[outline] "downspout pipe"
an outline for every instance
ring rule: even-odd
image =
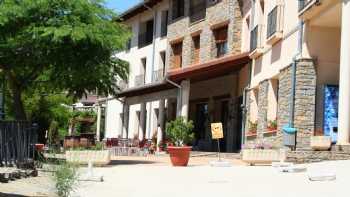
[[[298,49],[297,54],[293,57],[292,70],[292,82],[291,80],[292,86],[292,93],[290,99],[290,116],[289,123],[290,127],[294,127],[294,123],[295,109],[294,110],[295,105],[295,101],[296,83],[296,73],[297,61],[297,57],[302,55],[302,44],[303,40],[304,22],[301,20],[299,20],[299,25],[298,30],[299,28],[298,39]]]
[[[180,116],[181,115],[180,111],[180,107],[182,104],[182,89],[181,85],[180,85],[175,82],[171,80],[167,77],[165,77],[165,80],[169,83],[178,88],[178,93],[179,91],[177,101],[178,102],[177,107],[177,116]]]
[[[251,83],[252,65],[251,61],[248,66],[248,85],[244,88],[243,93],[243,102],[241,107],[242,109],[242,118],[241,137],[241,149],[245,143],[245,131],[246,127],[247,113],[247,106],[248,104],[247,99],[248,99],[249,102],[249,98],[247,98],[247,96],[248,91],[250,91]]]

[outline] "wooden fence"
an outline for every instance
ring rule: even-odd
[[[0,166],[4,166],[19,165],[23,164],[29,161],[33,161],[35,153],[35,145],[37,142],[37,125],[22,121],[0,121]]]

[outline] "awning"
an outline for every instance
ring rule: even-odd
[[[204,63],[192,65],[185,68],[181,68],[168,72],[168,78],[175,82],[179,82],[186,79],[190,79],[192,81],[200,81],[209,79],[230,74],[231,73],[239,70],[251,61],[249,57],[249,53],[242,53],[237,55],[229,55]]]
[[[132,88],[127,89],[123,91],[118,94],[117,95],[118,98],[125,97],[129,97],[138,96],[146,94],[147,94],[170,89],[175,87],[164,80],[163,81],[155,83],[143,85],[143,86]]]
[[[169,71],[166,77],[172,81],[179,83],[183,80],[189,79],[193,82],[206,80],[211,79],[217,77],[228,75],[234,72],[238,71],[243,67],[250,62],[249,53],[242,53],[238,55],[227,55],[227,56],[203,63],[190,66],[187,67]],[[166,80],[162,81],[157,83],[147,84],[143,86],[139,87],[131,88],[121,92],[117,96],[118,98],[123,97],[132,97],[144,95],[167,90],[177,88]]]
[[[119,18],[125,21],[147,10],[150,8],[154,7],[156,4],[161,2],[163,0],[143,0],[140,3],[127,10],[120,15]]]

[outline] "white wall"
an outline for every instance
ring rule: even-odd
[[[154,48],[155,48],[154,63],[154,67],[152,71],[153,57],[153,44],[151,44],[142,48],[138,48],[138,41],[139,27],[140,23],[153,19],[153,13],[148,10],[124,22],[131,27],[132,31],[131,49],[128,51],[123,51],[115,55],[116,57],[129,62],[130,66],[130,70],[128,82],[128,87],[131,88],[135,87],[135,76],[140,75],[141,73],[141,58],[147,58],[146,79],[145,83],[147,84],[152,83],[152,72],[162,68],[160,52],[165,51],[167,47],[167,41],[166,37],[160,37],[161,29],[161,12],[168,9],[168,1],[163,1],[152,8],[157,12],[157,20],[155,24],[156,28],[156,36]],[[123,105],[118,101],[112,100],[108,101],[108,105],[106,123],[106,137],[117,137],[119,133],[120,123],[117,119],[120,113],[122,113]],[[130,106],[129,119],[129,138],[132,138],[138,131],[139,126],[136,114],[140,109],[140,104]],[[147,119],[146,137],[152,137],[152,133],[155,129],[153,125],[154,109],[158,107],[158,101],[147,103]]]

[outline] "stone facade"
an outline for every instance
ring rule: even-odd
[[[303,59],[297,61],[295,77],[296,86],[295,88],[294,111],[294,127],[297,128],[297,148],[308,149],[310,142],[310,138],[313,134],[315,126],[315,114],[316,92],[316,70],[313,61],[309,59]],[[283,133],[282,128],[289,124],[291,114],[290,109],[292,94],[292,65],[291,65],[281,70],[279,75],[277,123],[278,127],[276,133],[266,133],[268,124],[267,115],[268,98],[267,94],[269,86],[268,80],[264,80],[259,84],[258,105],[258,124],[257,135],[246,137],[246,143],[248,147],[258,143],[264,142],[272,145],[275,147],[281,147],[283,144]],[[248,123],[246,123],[247,127],[246,132],[248,131]],[[252,102],[250,100],[248,107]],[[249,113],[247,113],[247,117],[249,117]]]
[[[303,59],[297,61],[296,69],[295,82],[294,115],[294,126],[297,130],[297,148],[309,148],[310,138],[313,134],[315,125],[315,114],[316,92],[316,70],[313,61],[309,59]],[[283,135],[282,131],[282,127],[289,124],[291,99],[292,95],[292,65],[280,71],[279,81],[278,114],[278,135],[281,136]]]
[[[269,81],[267,80],[263,80],[265,81],[260,82],[259,86],[258,99],[258,122],[257,135],[258,139],[263,139],[264,137],[264,132],[266,132],[268,124],[267,120],[268,102],[268,97]]]
[[[169,23],[167,36],[170,43],[181,41],[183,45],[182,52],[182,66],[185,67],[192,64],[193,44],[192,36],[195,34],[200,36],[200,63],[206,62],[212,59],[216,58],[216,51],[215,40],[213,30],[218,27],[227,25],[228,29],[228,54],[237,54],[241,52],[241,36],[242,18],[240,8],[239,0],[221,0],[217,3],[213,4],[207,1],[206,18],[192,23],[191,24],[189,16],[190,1],[185,1],[185,8],[184,17],[182,17],[172,20],[172,1],[170,1]],[[168,47],[167,56],[170,65],[171,65],[173,52],[171,47]]]

